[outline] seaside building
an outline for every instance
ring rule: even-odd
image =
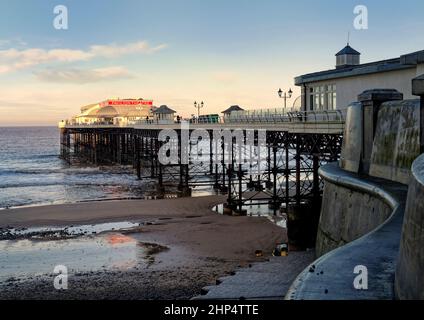
[[[224,121],[229,121],[231,117],[231,115],[241,115],[243,114],[245,110],[239,106],[237,105],[233,105],[223,111],[222,112],[224,119]]]
[[[424,73],[424,50],[400,56],[401,57],[386,60],[362,64],[360,62],[361,53],[355,50],[349,44],[336,54],[336,65],[334,69],[302,75],[295,78],[295,84],[301,87],[302,94],[301,99],[302,110],[306,111],[346,109],[348,105],[357,100],[357,96],[369,88],[390,89],[395,89],[402,93],[405,99],[417,98],[412,95],[412,79],[423,73]]]
[[[99,103],[82,106],[80,114],[72,118],[72,122],[79,125],[100,124],[107,124],[124,125],[131,121],[143,120],[153,115],[154,106],[152,100],[134,99],[109,99]]]
[[[159,124],[170,124],[174,123],[174,120],[176,112],[167,106],[163,105],[153,111],[154,119],[155,122]]]
[[[225,116],[223,117],[227,117],[231,115],[231,113],[235,112],[244,111],[244,109],[237,105],[232,105],[234,106],[231,106],[227,109],[223,111],[222,110],[222,114]]]

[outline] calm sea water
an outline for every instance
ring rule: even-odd
[[[22,128],[0,128],[0,208],[58,203],[67,203],[88,200],[134,198],[141,197],[143,192],[141,182],[136,180],[135,175],[130,168],[105,168],[82,166],[69,166],[59,158],[59,130],[54,127],[36,127]]]

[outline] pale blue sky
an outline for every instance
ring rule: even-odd
[[[169,104],[185,116],[195,112],[191,102],[204,99],[209,112],[218,112],[232,104],[239,104],[249,108],[282,106],[276,92],[280,86],[284,89],[292,87],[298,95],[292,79],[300,74],[334,68],[334,54],[346,44],[347,31],[351,31],[351,45],[362,53],[362,62],[396,57],[402,54],[424,49],[424,3],[419,0],[394,1],[368,0],[361,1],[343,0],[298,0],[294,1],[274,0],[255,1],[247,0],[158,0],[154,1],[132,0],[110,1],[54,0],[0,0],[0,124],[48,124],[77,113],[80,106],[105,99],[111,96],[152,98],[158,104]],[[353,28],[353,8],[361,3],[369,8],[369,30],[357,31]],[[59,31],[53,28],[53,8],[61,3],[69,8],[69,30]],[[51,50],[64,49],[71,58],[61,59]],[[24,119],[17,119],[18,113],[24,107],[32,112]],[[104,51],[113,50],[114,54],[99,53],[91,48],[96,45],[102,45]]]

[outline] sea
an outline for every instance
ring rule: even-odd
[[[69,165],[59,158],[60,147],[59,142],[59,130],[55,127],[0,127],[0,209],[28,206],[69,203],[84,201],[122,199],[137,199],[143,197],[144,183],[137,180],[131,167],[101,167],[85,165]]]
[[[132,166],[97,166],[81,163],[74,163],[70,165],[59,157],[60,149],[60,136],[58,127],[0,127],[0,210],[19,207],[107,200],[134,199],[150,199],[152,194],[152,185],[154,181],[145,178],[138,180]],[[216,194],[211,187],[210,177],[201,176],[196,178],[197,184],[193,190],[192,197]],[[261,169],[265,170],[266,161],[261,164]],[[267,153],[263,149],[262,154]]]

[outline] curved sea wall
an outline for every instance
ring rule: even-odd
[[[411,174],[412,163],[420,155],[420,100],[399,100],[400,95],[394,90],[377,90],[368,90],[360,96],[361,103],[352,104],[348,109],[340,164],[330,164],[320,168],[320,174],[324,181],[324,192],[316,244],[316,252],[318,259],[299,275],[287,295],[287,299],[394,299],[398,297],[402,299],[424,298],[424,215],[424,158],[415,161]],[[368,273],[368,290],[358,290],[354,288],[355,272],[357,266],[364,267]],[[410,180],[408,203],[404,227],[403,219]]]
[[[424,299],[424,205],[424,155],[421,155],[414,163],[412,167],[412,176],[409,188],[400,248],[398,263],[396,271],[396,279],[395,283],[396,289],[396,294],[399,299]]]
[[[317,236],[316,249],[316,256],[320,257],[328,252],[355,240],[375,229],[390,217],[393,209],[385,200],[375,195],[362,185],[358,186],[354,184],[346,185],[341,179],[334,181],[325,178],[325,169],[320,172],[324,178],[325,183],[321,213]]]
[[[420,100],[386,101],[379,108],[375,129],[375,135],[372,141],[369,176],[380,178],[405,184],[409,183],[412,162],[419,156],[420,112]],[[352,184],[347,187],[330,181],[324,177],[325,184],[316,244],[316,252],[318,257],[332,250],[355,240],[371,231],[384,222],[391,215],[391,209],[385,202],[369,193],[364,193],[356,184]],[[359,103],[354,103],[348,108],[345,129],[340,168],[349,172],[358,173],[361,169],[361,155],[364,151],[362,135],[366,131],[362,122],[364,107]]]
[[[386,299],[390,300],[395,298],[394,283],[396,260],[398,256],[404,209],[404,201],[406,197],[407,187],[401,184],[374,178],[365,178],[356,174],[340,169],[337,164],[330,164],[321,168],[321,175],[325,180],[325,184],[332,186],[327,191],[346,192],[351,192],[352,198],[340,198],[338,202],[345,202],[344,206],[348,208],[353,199],[357,201],[369,199],[368,205],[357,203],[361,211],[355,219],[355,210],[352,206],[348,211],[350,222],[344,221],[340,229],[334,226],[333,234],[344,234],[356,237],[362,233],[366,234],[347,244],[339,243],[340,247],[325,254],[319,258],[299,275],[286,295],[286,299],[305,300],[341,300],[350,299],[355,300]],[[354,286],[354,281],[356,277],[355,270],[359,266],[366,267],[368,275],[368,290],[357,290]],[[321,220],[322,224],[336,223],[342,220],[337,218],[344,209],[328,207],[322,211],[328,217]],[[321,237],[321,243],[325,244],[328,239],[322,232]],[[374,212],[381,208],[379,215],[373,216],[372,205],[375,205]],[[331,250],[331,245],[326,247],[323,245],[321,250]],[[356,227],[351,227],[350,223],[354,223]],[[378,220],[386,220],[380,224]]]

